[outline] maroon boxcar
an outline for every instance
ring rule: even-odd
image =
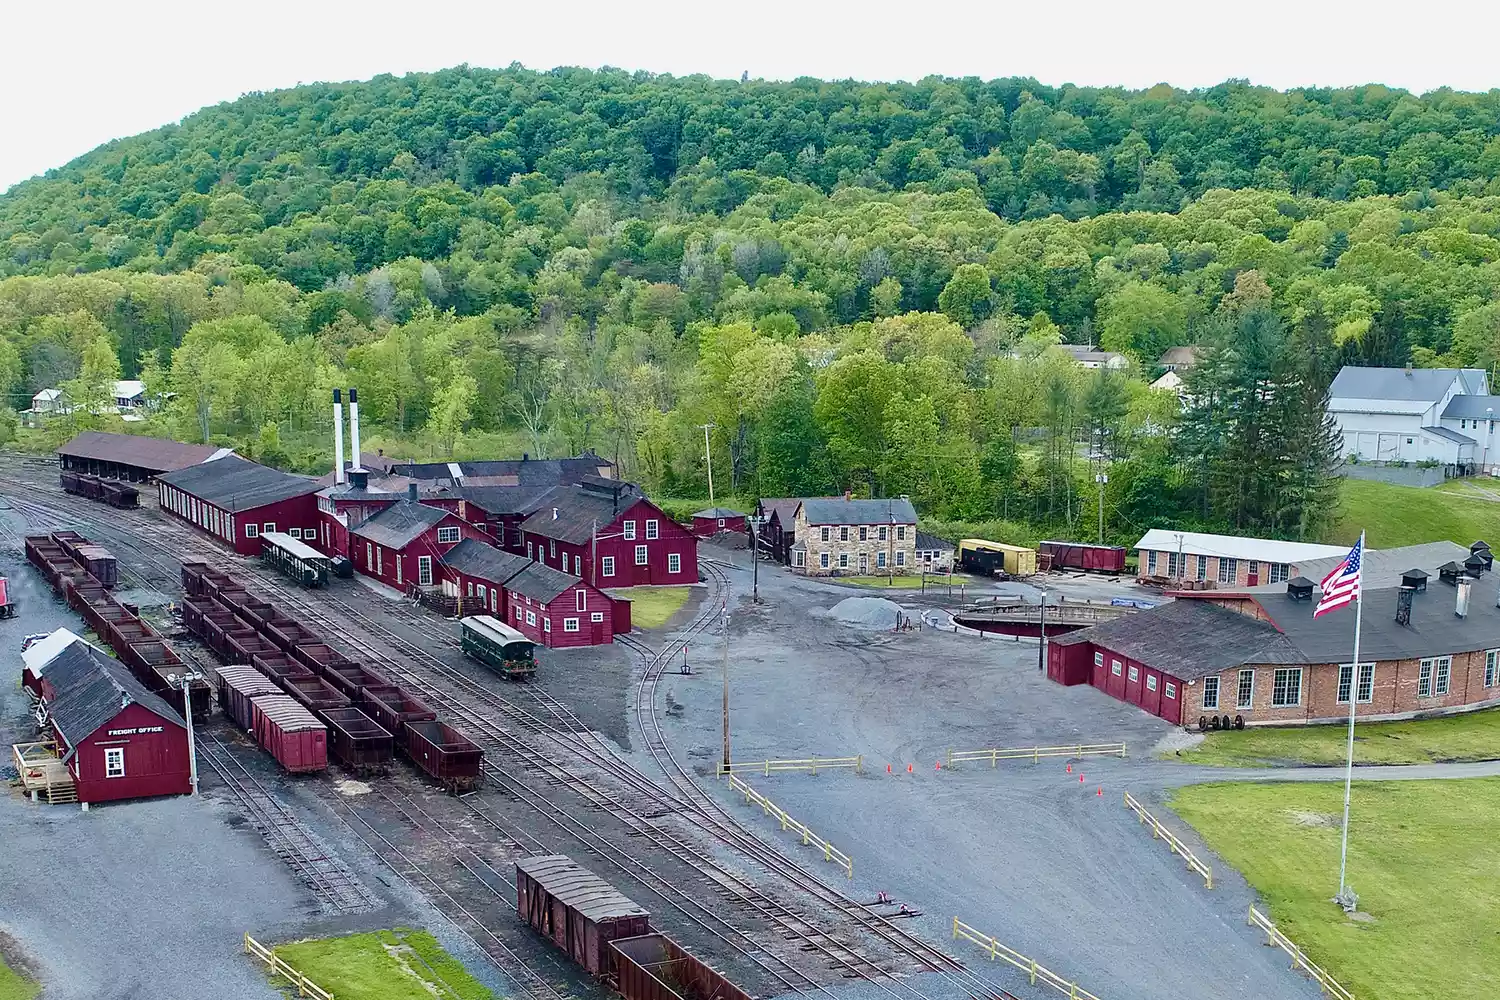
[[[608,946],[618,977],[617,988],[626,1000],[750,1000],[749,995],[665,934],[651,933],[635,937],[614,939]]]
[[[263,695],[273,695],[282,693],[272,680],[250,666],[232,665],[218,668],[216,672],[218,678],[219,702],[225,714],[247,731],[252,730],[254,725],[252,700]]]
[[[322,678],[317,676],[309,677],[289,677],[283,679],[282,686],[287,693],[314,713],[320,713],[325,710],[349,707],[351,703],[349,698]]]
[[[1069,569],[1116,574],[1124,572],[1127,551],[1124,547],[1061,541],[1043,541],[1037,547],[1038,555],[1050,559],[1049,569]]]
[[[515,862],[518,916],[535,930],[548,937],[572,959],[594,975],[604,977],[615,973],[613,957],[607,946],[612,939],[634,937],[649,932],[650,913],[598,877],[563,855],[532,856]]]
[[[402,689],[393,685],[388,688],[368,688],[361,691],[362,707],[384,727],[393,733],[399,734],[406,723],[435,721],[437,717],[436,713],[424,703],[411,696]]]
[[[448,791],[456,793],[474,789],[480,785],[483,752],[465,736],[443,722],[429,721],[406,721],[401,730],[407,755],[417,767],[435,779]]]
[[[327,765],[327,742],[326,727],[305,708],[290,697],[282,694],[268,694],[252,698],[252,718],[256,741],[290,772],[299,773],[323,770]]]
[[[358,708],[348,706],[329,709],[319,713],[328,728],[329,751],[336,760],[360,774],[380,773],[388,768],[394,753],[394,736]]]

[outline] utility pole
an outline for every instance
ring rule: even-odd
[[[711,422],[700,425],[704,432],[705,444],[705,453],[707,472],[710,508],[714,506],[714,492],[712,474],[712,467],[709,431],[717,426]]]
[[[1104,525],[1104,488],[1108,481],[1108,474],[1102,472],[1095,475],[1095,481],[1098,485],[1098,544],[1103,545],[1105,540]]]
[[[1044,671],[1046,658],[1046,644],[1045,621],[1047,592],[1043,588],[1041,592],[1040,617],[1040,635],[1038,665],[1038,671]]]
[[[758,576],[759,550],[758,530],[761,525],[761,517],[756,514],[750,514],[748,519],[752,532],[752,603],[758,603]]]
[[[172,674],[167,677],[170,684],[180,684],[183,693],[190,768],[190,795],[198,795],[198,773],[196,759],[195,736],[191,700],[191,682],[205,679],[203,674],[193,670],[180,675]]]
[[[729,700],[729,617],[727,607],[727,590],[722,611],[722,619],[724,639],[723,650],[723,693],[722,697],[723,731],[723,764],[727,770],[731,762],[731,750]]]
[[[591,521],[591,586],[597,587],[597,552],[598,530],[597,517]]]
[[[1183,581],[1185,573],[1183,554],[1183,539],[1184,537],[1182,533],[1177,533],[1178,549],[1177,575],[1179,583]]]

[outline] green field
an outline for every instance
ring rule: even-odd
[[[1500,779],[1359,783],[1354,786],[1350,841],[1349,884],[1358,892],[1364,920],[1350,920],[1330,901],[1337,889],[1343,788],[1338,783],[1249,785],[1241,783],[1192,786],[1177,792],[1172,805],[1230,865],[1241,871],[1263,898],[1260,908],[1318,964],[1359,997],[1374,1000],[1463,1000],[1500,995],[1500,895],[1495,892],[1494,818],[1500,811]]]
[[[1355,762],[1365,764],[1403,764],[1500,759],[1500,708],[1427,720],[1356,724]],[[1258,728],[1241,731],[1210,732],[1202,744],[1177,755],[1182,760],[1200,764],[1224,766],[1255,766],[1280,763],[1341,764],[1346,760],[1347,725],[1328,725],[1287,728]]]
[[[275,947],[276,954],[319,986],[341,1000],[494,1000],[494,994],[474,978],[426,932],[399,929],[298,942]]]
[[[9,968],[4,962],[0,960],[0,1000],[32,1000],[40,990],[39,984],[21,976]]]
[[[631,621],[633,627],[646,629],[661,627],[683,606],[691,592],[691,588],[686,586],[641,586],[609,591],[610,595],[631,601]]]
[[[1362,528],[1367,534],[1367,544],[1372,548],[1390,548],[1435,541],[1450,540],[1466,546],[1478,539],[1490,540],[1500,536],[1500,502],[1462,495],[1472,489],[1464,482],[1451,482],[1439,487],[1422,489],[1361,480],[1345,479],[1342,486],[1342,500],[1339,520],[1326,542],[1352,545]],[[1488,481],[1482,481],[1478,488],[1488,488]],[[1500,496],[1500,482],[1494,490]]]
[[[917,576],[898,575],[893,578],[886,576],[865,576],[843,577],[836,578],[837,582],[875,588],[920,589],[923,584],[923,577]],[[933,576],[928,581],[931,586],[938,586],[940,580],[946,580],[946,574],[942,577]]]

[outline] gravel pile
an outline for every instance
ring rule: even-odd
[[[906,613],[900,605],[888,599],[875,597],[851,597],[841,601],[830,609],[829,614],[836,619],[851,626],[866,628],[893,629],[900,614],[905,617]]]

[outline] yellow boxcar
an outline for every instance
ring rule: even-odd
[[[959,547],[960,564],[976,572],[990,573],[994,564],[1011,576],[1024,577],[1037,573],[1037,552],[1033,549],[973,538],[961,540]]]

